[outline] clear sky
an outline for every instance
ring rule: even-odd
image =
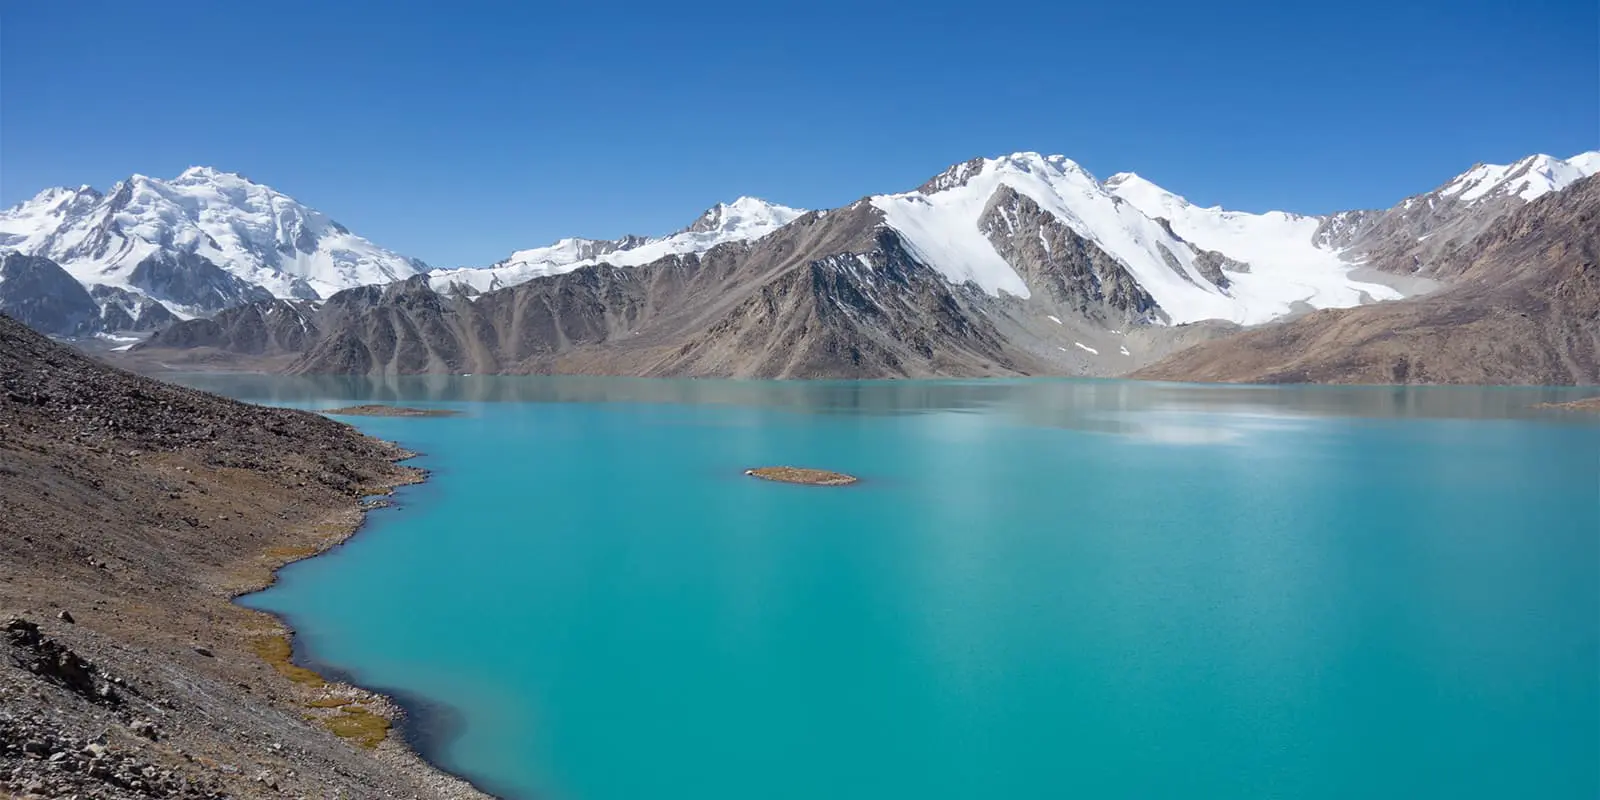
[[[1389,205],[1482,161],[1503,163],[1537,151],[1563,157],[1600,146],[1600,4],[1593,0],[1348,0],[1342,3],[1249,2],[832,2],[522,3],[325,0],[260,2],[11,2],[0,3],[0,203],[11,205],[50,185],[108,185],[134,172],[169,178],[193,163],[239,172],[317,207],[377,243],[440,266],[481,265],[565,235],[659,234],[684,226],[704,207],[747,194],[801,207],[833,207],[873,193],[909,190],[955,161],[1022,150],[1066,154],[1100,177],[1132,170],[1203,205],[1310,212]]]

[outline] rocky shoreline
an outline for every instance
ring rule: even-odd
[[[487,795],[429,765],[390,729],[404,714],[394,699],[319,675],[293,661],[288,627],[269,615],[234,604],[233,598],[270,584],[278,567],[321,552],[354,534],[364,517],[362,498],[422,479],[422,471],[396,463],[411,454],[318,414],[248,405],[109,368],[0,316],[0,629],[0,796],[105,798],[312,797],[479,798]]]

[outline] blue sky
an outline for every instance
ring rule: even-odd
[[[0,4],[0,202],[8,206],[51,185],[108,185],[134,172],[169,178],[194,163],[240,172],[321,209],[371,240],[437,265],[482,264],[565,235],[604,237],[675,230],[712,203],[748,194],[803,207],[835,207],[871,193],[908,190],[958,160],[1022,150],[1067,154],[1099,176],[1133,170],[1204,205],[1314,212],[1389,205],[1482,161],[1502,163],[1536,151],[1562,156],[1600,147],[1600,9],[1595,1],[1353,0],[1338,4],[1282,2],[942,2],[670,3],[309,2],[229,3],[165,0],[153,4],[77,1]]]

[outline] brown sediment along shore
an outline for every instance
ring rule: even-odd
[[[421,472],[395,463],[410,454],[321,415],[245,404],[112,369],[0,317],[0,796],[161,797],[484,797],[464,782],[431,768],[389,732],[399,709],[385,697],[328,679],[292,664],[287,629],[273,617],[235,605],[231,599],[271,583],[276,567],[322,551],[352,534],[364,518],[358,498],[421,479]]]
[[[320,413],[331,415],[389,417],[444,417],[459,416],[460,412],[447,409],[430,409],[374,404],[364,404],[332,409],[323,409]]]
[[[1541,403],[1534,406],[1535,408],[1574,411],[1582,411],[1600,413],[1600,396],[1556,403]]]

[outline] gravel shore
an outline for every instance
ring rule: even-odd
[[[320,415],[248,405],[112,369],[0,317],[0,796],[105,798],[316,797],[474,798],[487,796],[424,763],[390,732],[399,712],[393,701],[356,687],[329,681],[290,662],[287,629],[272,617],[235,605],[231,599],[270,584],[277,567],[331,547],[355,532],[364,517],[359,498],[422,479],[420,471],[396,463],[410,454]]]

